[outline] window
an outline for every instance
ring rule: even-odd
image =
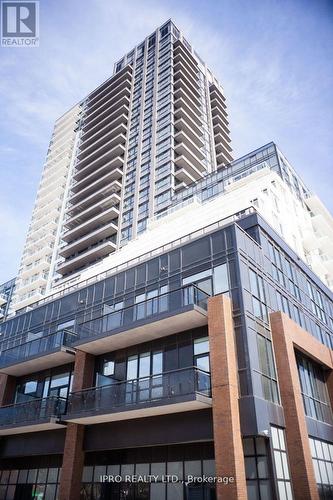
[[[18,385],[18,386],[16,390],[16,394],[15,401],[17,403],[26,401],[37,397],[37,389],[38,385],[37,380],[31,380]]]
[[[169,33],[169,25],[165,25],[167,26],[163,26],[160,30],[160,35],[162,39],[165,36]]]
[[[249,269],[250,284],[252,295],[253,315],[265,321],[268,321],[268,316],[267,307],[265,303],[265,298],[264,283],[263,278],[257,275],[253,270]]]
[[[208,337],[203,337],[194,340],[193,347],[193,352],[194,366],[198,369],[196,372],[196,385],[195,389],[200,392],[210,396],[210,377],[206,374],[211,372],[210,371],[209,342]]]
[[[293,500],[288,460],[285,439],[285,434],[283,429],[271,425],[272,446],[276,478],[277,478],[279,496],[280,500]]]
[[[213,272],[214,294],[215,295],[226,292],[229,290],[229,286],[228,271],[227,263],[221,265],[214,268]]]
[[[106,376],[114,375],[114,370],[115,366],[114,361],[105,361],[103,364],[102,373],[105,377]]]
[[[243,438],[243,445],[247,486],[248,500],[273,500],[272,487],[270,478],[271,474],[270,473],[267,449],[267,444],[265,439],[260,437],[255,438]]]
[[[137,231],[138,233],[142,232],[146,229],[147,223],[147,219],[142,219],[144,220],[139,221],[137,227]]]
[[[329,424],[333,424],[332,415],[332,410],[330,404],[326,383],[326,379],[324,371],[321,366],[298,352],[296,356],[300,381],[305,413],[308,416],[317,420],[325,422]]]
[[[275,366],[271,341],[265,337],[257,333],[257,343],[259,362],[259,366],[261,381],[263,397],[267,400],[279,404],[279,399],[278,390]]]
[[[318,289],[309,281],[307,281],[307,285],[309,296],[311,300],[311,309],[314,314],[321,320],[326,323],[327,321],[326,315],[324,309],[323,301],[322,296]]]
[[[318,487],[320,498],[324,499],[333,498],[333,483],[332,479],[333,463],[333,443],[329,443],[324,441],[312,438],[309,438],[312,458],[316,480]]]
[[[129,382],[126,385],[126,403],[134,403],[140,401],[145,401],[149,399],[155,399],[163,396],[163,387],[162,383],[163,379],[161,375],[163,371],[163,355],[162,351],[155,351],[151,352],[146,352],[128,357],[127,362],[126,380]]]

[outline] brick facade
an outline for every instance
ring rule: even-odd
[[[271,315],[271,326],[281,398],[284,411],[286,426],[286,436],[294,494],[296,500],[318,500],[319,497],[312,460],[300,383],[295,354],[295,350],[301,351],[330,370],[333,366],[332,352],[282,312],[276,312]],[[332,399],[332,371],[329,376],[330,382],[331,401]]]
[[[5,406],[10,404],[13,403],[14,393],[15,395],[16,383],[16,378],[12,376],[2,373],[0,373],[0,406]]]
[[[239,406],[238,372],[231,304],[230,299],[221,295],[208,299],[208,324],[210,351],[213,409],[213,419],[216,475],[223,477],[232,477],[235,481],[226,485],[222,483],[217,483],[217,500],[247,500],[247,495],[245,469],[240,425]]]
[[[68,423],[67,425],[62,468],[60,479],[59,494],[59,500],[76,500],[80,497],[80,493],[84,460],[83,439],[84,441],[84,426],[73,423]],[[75,358],[72,391],[78,391],[93,386],[94,366],[95,359],[93,355],[77,350]]]

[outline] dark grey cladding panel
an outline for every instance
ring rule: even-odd
[[[323,422],[321,422],[309,417],[306,417],[306,421],[307,425],[308,433],[312,437],[331,442],[333,442],[333,426]]]
[[[110,450],[124,448],[131,448],[139,446],[146,446],[167,445],[179,443],[206,441],[213,440],[213,432],[212,415],[211,410],[198,410],[195,411],[152,417],[115,422],[90,426],[86,428],[84,445],[85,451]]]
[[[0,460],[15,457],[31,457],[35,455],[54,455],[63,453],[66,429],[58,429],[60,430],[55,430],[6,436],[1,439],[0,450]]]
[[[285,421],[282,407],[260,398],[250,396],[240,397],[239,403],[240,409],[241,430],[243,436],[250,436],[257,435],[266,430],[269,430],[271,424],[283,427],[285,427]]]

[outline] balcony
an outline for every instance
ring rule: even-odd
[[[121,420],[188,411],[210,407],[212,403],[210,384],[210,374],[195,367],[189,367],[137,379],[117,382],[111,385],[87,389],[82,391],[72,393],[69,398],[67,414],[64,416],[64,420],[86,425]]]
[[[186,61],[193,69],[194,70],[198,71],[198,64],[196,60],[190,52],[183,44],[180,40],[179,40],[174,43],[174,61],[177,62],[177,61],[182,59]]]
[[[191,184],[196,182],[197,179],[190,174],[185,168],[180,168],[176,170],[175,171],[174,176],[180,183],[180,184],[185,186],[186,187]],[[175,186],[175,190],[177,187],[178,186]]]
[[[201,127],[196,124],[187,114],[186,119],[182,118],[177,119],[174,124],[175,128],[175,132],[180,131],[184,131],[199,147],[203,147],[204,143],[202,138],[203,134]]]
[[[110,176],[110,181],[121,179],[123,174],[122,170],[114,167],[115,161],[110,161],[95,171],[94,171],[86,177],[79,181],[76,181],[71,187],[71,192],[75,193],[83,189],[103,176],[107,174]],[[107,179],[104,181],[107,183]]]
[[[125,143],[126,139],[125,135],[121,134],[121,135],[111,139],[107,142],[101,144],[98,148],[94,148],[88,155],[81,159],[77,162],[76,167],[78,171],[82,170],[87,166],[92,164],[93,162],[101,157],[105,158],[105,153],[109,153],[108,158],[120,156],[124,153],[125,149],[123,145]]]
[[[233,159],[231,155],[226,151],[224,150],[216,155],[216,157],[217,165],[224,164],[229,164]]]
[[[86,232],[83,236],[79,237],[75,240],[72,241],[65,246],[59,251],[59,255],[63,257],[68,257],[74,253],[78,253],[83,250],[84,251],[99,241],[103,240],[112,236],[117,233],[118,226],[113,222],[107,221],[105,224],[101,225],[94,229],[90,232]]]
[[[207,324],[207,305],[208,295],[193,285],[184,287],[111,312],[93,320],[79,324],[76,329],[79,340],[76,344],[81,350],[94,354],[100,354],[140,343]]]
[[[20,376],[53,367],[73,361],[74,349],[69,346],[78,339],[76,334],[68,330],[60,330],[60,331],[28,341],[24,343],[2,351],[0,358],[0,371],[9,375]]]
[[[115,126],[111,125],[113,124],[108,124],[85,140],[81,139],[79,144],[80,152],[85,152],[91,148],[96,146],[100,140],[104,140],[107,138],[112,138],[118,135],[122,134],[126,135],[127,129],[126,125],[123,123],[119,123]]]
[[[224,131],[222,132],[220,132],[214,135],[215,145],[215,146],[217,149],[220,145],[224,147],[224,146],[226,143],[227,142],[231,142],[230,136]]]
[[[175,157],[174,161],[176,166],[184,170],[189,174],[192,179],[193,177],[195,181],[199,180],[203,178],[205,169],[203,165],[204,164],[200,164],[200,168],[198,168],[198,164],[194,165],[188,157],[187,155],[181,155],[176,157]],[[177,170],[175,174],[178,172]]]
[[[81,136],[80,147],[87,142],[89,142],[101,134],[104,135],[106,127],[114,129],[122,124],[125,126],[127,125],[128,117],[128,107],[127,112],[120,114],[116,116],[110,121],[109,115],[102,120],[91,129],[85,132]]]
[[[92,194],[88,196],[81,201],[75,204],[73,204],[67,209],[67,213],[72,215],[80,213],[96,204],[97,202],[101,201],[107,197],[112,195],[115,199],[118,204],[120,202],[120,198],[117,193],[121,190],[121,182],[115,181],[110,184],[105,185],[100,189]]]
[[[88,107],[92,107],[102,98],[112,90],[117,87],[120,83],[127,79],[132,77],[132,69],[128,64],[125,68],[112,77],[99,87],[91,93],[88,97]]]
[[[100,210],[100,212],[86,221],[72,229],[68,230],[63,234],[62,239],[67,242],[75,241],[76,240],[90,231],[97,229],[103,225],[118,218],[119,214],[119,210],[114,207],[112,207],[105,210]]]
[[[220,132],[223,133],[223,130],[228,136],[230,132],[230,131],[228,127],[229,123],[227,120],[220,115],[216,115],[216,116],[212,118],[213,123],[213,127],[215,131],[215,135],[216,134]]]
[[[48,430],[64,427],[60,422],[60,418],[66,412],[66,399],[58,397],[47,397],[49,398],[34,399],[24,402],[5,406],[0,408],[0,436],[14,434],[18,434]]]
[[[69,210],[69,214],[66,219],[64,226],[69,229],[72,229],[80,225],[89,220],[93,217],[104,211],[109,208],[114,207],[118,210],[119,204],[118,195],[113,194],[105,198],[101,197],[101,200],[94,204],[90,207],[84,210],[75,216],[71,216]]]
[[[188,115],[200,128],[202,125],[201,113],[200,110],[195,106],[189,106],[185,100],[181,97],[176,100],[175,99],[174,106],[175,110],[174,111],[175,119],[182,118],[186,119]]]
[[[101,243],[97,243],[90,247],[86,249],[79,254],[62,262],[57,265],[57,272],[64,275],[74,271],[101,258],[105,257],[116,250],[116,245],[115,241],[102,241]]]
[[[131,91],[131,84],[130,80],[126,80],[126,85],[120,85],[110,93],[102,100],[96,105],[86,110],[86,122],[90,121],[94,119],[105,110],[118,103],[124,97],[130,99]]]
[[[187,103],[190,107],[193,106],[200,107],[200,101],[198,97],[197,97],[181,82],[182,84],[176,88],[174,90],[174,100],[175,100],[179,98],[183,98]]]
[[[111,150],[106,152],[100,156],[96,158],[83,168],[79,170],[79,164],[75,165],[77,170],[75,176],[76,180],[82,179],[90,174],[95,172],[98,168],[106,165],[107,163],[109,167],[117,168],[121,168],[123,165],[123,156],[125,149],[123,145],[119,144]]]
[[[128,114],[130,102],[130,99],[124,95],[117,103],[112,105],[106,109],[93,119],[84,123],[82,128],[84,132],[94,129],[99,123],[103,121],[104,118],[109,118],[113,120],[119,116],[124,113]]]
[[[205,157],[197,143],[192,140],[184,131],[185,130],[181,130],[174,135],[175,145],[175,150],[178,145],[180,149],[179,154],[186,154],[182,149],[181,145],[187,146],[186,147],[187,151],[190,151],[193,156],[194,160],[195,161],[191,160],[194,164],[197,159],[201,164],[200,160],[204,159],[204,157]]]
[[[6,294],[4,293],[0,293],[0,306],[2,306],[7,303],[8,298]]]
[[[120,183],[116,179],[110,183],[110,173],[108,173],[93,182],[78,192],[73,194],[69,199],[70,203],[76,205],[81,201],[86,200],[89,196],[94,194],[102,188],[110,186],[115,186]]]

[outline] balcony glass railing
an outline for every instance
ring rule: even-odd
[[[69,397],[67,415],[70,416],[72,414],[114,412],[118,410],[123,410],[135,406],[135,410],[140,404],[159,403],[164,404],[173,403],[183,397],[200,394],[211,398],[211,393],[210,374],[195,367],[189,367],[140,378],[136,379],[116,382],[110,385],[92,388],[72,393]]]
[[[30,425],[38,422],[42,420],[48,420],[52,417],[60,418],[66,411],[67,400],[65,398],[55,397],[48,397],[39,399],[35,398],[25,402],[5,406],[0,408],[0,429],[2,427],[16,425]]]
[[[27,358],[37,355],[42,355],[54,350],[59,349],[63,346],[68,346],[77,340],[77,336],[74,332],[67,330],[60,330],[60,331],[44,336],[39,337],[35,339],[2,351],[0,354],[0,368],[9,365],[24,361]]]
[[[77,334],[80,339],[92,337],[96,335],[102,335],[119,328],[125,327],[134,328],[132,323],[157,317],[161,314],[174,312],[178,311],[187,306],[195,305],[207,311],[207,302],[209,295],[194,285],[189,285],[184,287],[171,291],[118,310],[113,311],[98,318],[79,324],[76,329]]]

